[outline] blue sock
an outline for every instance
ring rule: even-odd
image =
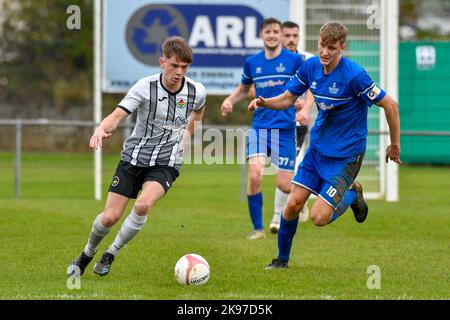
[[[262,215],[262,211],[263,201],[262,192],[261,192],[254,195],[247,195],[248,199],[248,203],[249,211],[254,230],[263,229]]]
[[[357,195],[356,191],[352,189],[353,190],[348,190],[340,204],[339,204],[337,208],[333,213],[333,215],[328,224],[332,223],[335,220],[343,214],[355,200],[357,196]]]
[[[283,214],[281,214],[280,228],[278,232],[278,259],[285,261],[289,261],[290,254],[292,243],[293,238],[296,232],[298,223],[298,216],[295,220],[288,221],[284,219]]]

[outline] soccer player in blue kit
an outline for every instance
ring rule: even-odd
[[[299,212],[312,192],[318,196],[313,205],[310,215],[314,225],[323,226],[333,222],[351,207],[358,223],[364,222],[368,213],[368,208],[364,198],[361,184],[355,180],[361,166],[366,147],[368,109],[373,103],[384,109],[390,132],[390,144],[386,150],[385,161],[389,159],[400,165],[400,123],[397,103],[374,83],[362,67],[343,56],[348,30],[344,25],[336,22],[330,22],[321,26],[318,43],[318,57],[309,58],[299,69],[286,85],[286,92],[269,99],[261,97],[252,100],[248,106],[249,110],[258,110],[262,107],[278,110],[287,108],[302,94],[309,88],[314,96],[319,110],[315,124],[311,131],[310,146],[292,182],[292,189],[282,214],[280,228],[278,235],[278,256],[265,269],[287,268],[293,239],[297,228]],[[301,121],[308,115],[309,110],[302,110],[297,115],[297,120]]]
[[[250,240],[265,238],[265,233],[262,218],[263,197],[261,190],[263,174],[263,167],[269,158],[277,169],[276,176],[276,184],[284,195],[285,203],[291,188],[290,183],[294,173],[296,156],[295,109],[294,101],[282,110],[260,109],[254,113],[247,149],[247,156],[249,160],[248,181],[247,191],[250,216],[254,228],[246,238]],[[264,44],[264,50],[247,58],[243,68],[243,73],[240,85],[223,102],[221,106],[221,112],[224,116],[233,110],[233,105],[247,97],[253,83],[255,87],[256,95],[268,98],[276,96],[284,92],[287,81],[292,77],[303,62],[302,57],[281,47],[281,22],[274,18],[265,18],[261,24],[260,29],[260,35]]]

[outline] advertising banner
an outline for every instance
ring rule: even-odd
[[[115,93],[125,92],[140,78],[160,72],[159,59],[161,55],[161,44],[167,37],[177,35],[186,38],[193,49],[194,57],[187,76],[204,84],[209,94],[228,94],[239,84],[242,73],[242,68],[245,58],[261,50],[262,42],[259,36],[259,26],[264,18],[274,17],[283,22],[289,18],[289,0],[219,0],[213,1],[175,0],[174,2],[154,0],[150,1],[134,0],[125,1],[119,0],[104,0],[103,5],[103,65],[102,88],[104,92]]]

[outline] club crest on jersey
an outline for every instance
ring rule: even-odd
[[[333,81],[333,86],[331,87],[329,87],[329,92],[332,94],[337,94],[340,89],[336,87],[336,83],[334,82]]]
[[[312,89],[316,89],[317,84],[316,81],[313,81],[310,87]]]
[[[280,63],[279,66],[275,67],[276,71],[280,73],[285,71],[286,69],[283,65],[283,63]]]
[[[257,67],[255,72],[256,74],[261,73],[262,73],[262,71],[261,67]]]
[[[180,99],[178,99],[177,102],[177,106],[180,108],[184,108],[186,105],[186,100],[182,98]]]
[[[119,177],[117,176],[115,176],[112,181],[111,185],[114,187],[118,185],[119,183]]]
[[[381,92],[381,90],[376,86],[374,86],[370,92],[369,90],[369,93],[367,95],[369,99],[374,100]]]

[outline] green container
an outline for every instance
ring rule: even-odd
[[[450,42],[401,42],[399,46],[399,102],[401,126],[402,131],[450,131]],[[422,136],[401,136],[401,142],[402,152],[401,157],[403,161],[410,163],[450,164],[450,137]],[[419,62],[417,58],[416,51],[419,51]],[[420,51],[425,52],[421,56]]]

